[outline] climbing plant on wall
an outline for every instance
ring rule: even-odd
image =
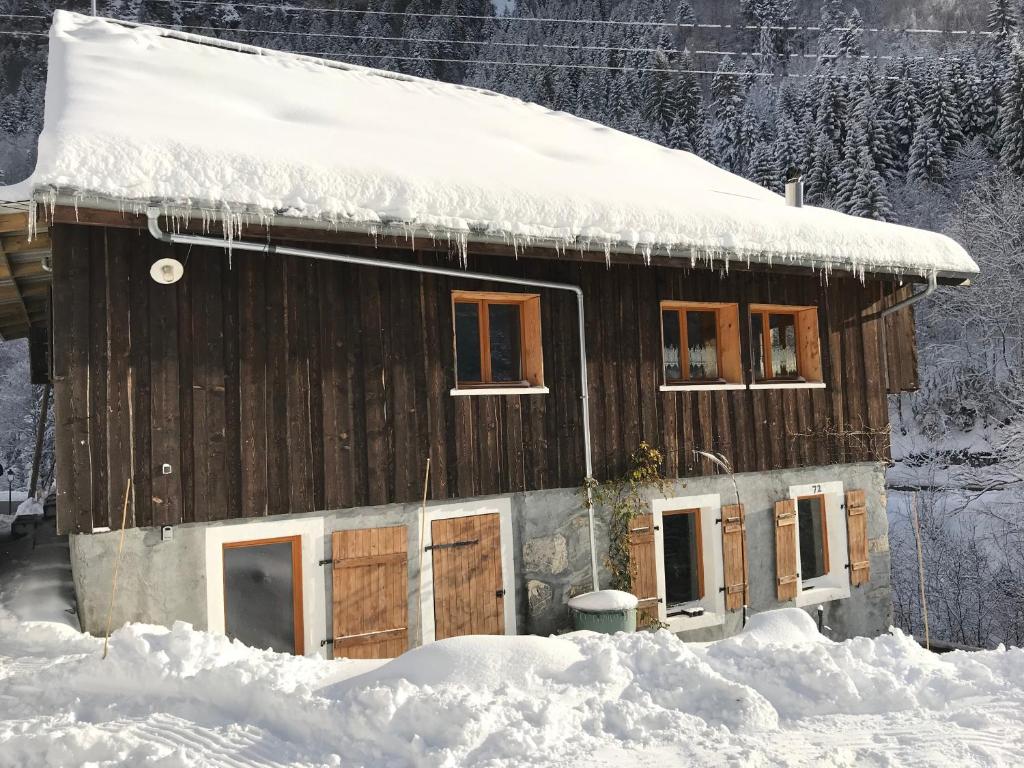
[[[631,593],[635,572],[630,556],[630,532],[635,517],[649,512],[649,501],[651,490],[665,494],[667,483],[662,474],[664,459],[662,452],[643,441],[630,457],[630,469],[624,476],[604,483],[593,482],[592,493],[594,503],[606,507],[609,512],[609,542],[606,564],[611,574],[611,588]]]

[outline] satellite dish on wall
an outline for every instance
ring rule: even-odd
[[[184,267],[182,263],[172,258],[162,258],[157,261],[151,266],[150,275],[155,282],[163,284],[172,284],[180,280],[184,273]]]

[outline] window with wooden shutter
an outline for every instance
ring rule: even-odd
[[[454,291],[452,295],[457,389],[467,389],[493,387],[543,387],[543,356],[541,342],[540,294]]]
[[[744,508],[740,505],[724,505],[721,510],[722,525],[723,565],[725,608],[731,611],[740,609],[747,601],[747,589],[748,575]]]
[[[819,383],[823,381],[817,308],[812,306],[756,305],[750,305],[751,361],[755,383],[788,382],[802,382]]]
[[[666,385],[711,384],[742,384],[743,378],[739,336],[739,305],[734,303],[662,301],[660,305],[662,317],[662,344],[664,381]]]
[[[852,586],[856,586],[866,583],[870,580],[870,566],[868,548],[867,515],[865,492],[861,490],[853,490],[845,492],[849,557],[850,580]]]
[[[777,596],[780,603],[794,600],[798,594],[799,584],[797,552],[797,537],[796,533],[797,515],[796,502],[792,498],[775,502],[774,511],[777,584]]]
[[[654,514],[641,514],[633,517],[630,525],[629,542],[630,564],[632,575],[632,585],[633,593],[639,600],[637,620],[638,627],[648,626],[653,623],[659,621],[659,603],[654,522]]]
[[[334,532],[332,539],[333,565],[333,657],[367,659],[396,657],[408,649],[408,558],[406,526],[389,527]]]

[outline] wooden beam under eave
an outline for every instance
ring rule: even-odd
[[[52,247],[48,232],[37,233],[30,238],[26,232],[0,236],[0,247],[9,254],[32,252],[50,252]]]
[[[28,212],[17,212],[19,213],[0,214],[0,233],[17,232],[27,232],[29,229],[29,219]]]
[[[26,334],[28,328],[31,324],[31,320],[26,306],[16,279],[12,278],[9,285],[13,286],[17,299],[17,305],[20,309],[20,313],[24,323]],[[0,246],[0,268],[6,268],[7,273],[13,275],[12,266],[4,249]]]

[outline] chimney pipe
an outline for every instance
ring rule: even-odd
[[[786,184],[786,202],[787,206],[799,208],[803,206],[803,182],[801,170],[794,166],[787,171]]]

